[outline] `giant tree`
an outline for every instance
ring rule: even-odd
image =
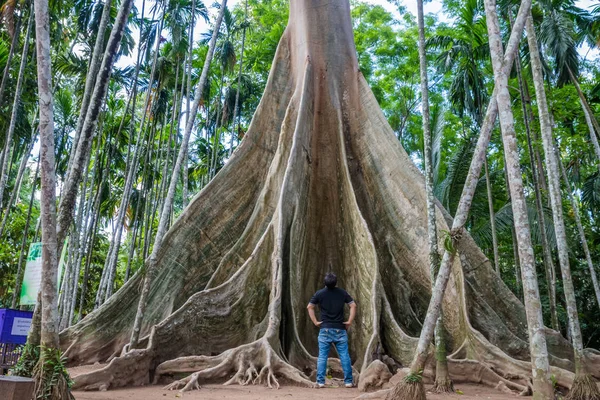
[[[225,166],[191,202],[161,239],[145,269],[138,272],[100,308],[60,335],[70,364],[112,360],[106,366],[75,378],[77,388],[98,389],[143,384],[186,373],[190,375],[172,383],[168,388],[190,390],[209,379],[229,379],[229,383],[261,382],[276,387],[280,378],[311,387],[307,374],[315,369],[316,333],[304,311],[312,292],[318,287],[329,264],[361,307],[361,319],[349,336],[355,367],[363,373],[381,350],[405,366],[417,355],[417,366],[425,366],[435,324],[442,306],[450,353],[447,366],[466,380],[481,376],[488,382],[501,382],[514,391],[529,392],[531,369],[526,310],[500,279],[468,233],[462,229],[481,171],[497,110],[496,100],[490,103],[459,211],[453,219],[437,202],[436,223],[438,231],[452,232],[446,243],[456,252],[446,252],[433,291],[430,271],[425,179],[403,148],[385,118],[358,67],[348,0],[291,0],[289,24],[280,41],[263,97],[243,141]],[[559,386],[571,386],[573,361],[556,356],[552,370]],[[521,12],[506,53],[505,70],[510,69],[527,14]],[[547,333],[553,355],[571,352],[570,345],[552,330]],[[137,346],[129,345],[138,303],[145,307],[139,321]],[[600,359],[590,352],[587,363],[597,367]],[[180,168],[183,156],[180,152],[175,169]]]

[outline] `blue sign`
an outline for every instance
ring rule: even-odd
[[[29,330],[30,330],[33,312],[8,309],[0,309],[0,343],[19,344],[25,344]]]

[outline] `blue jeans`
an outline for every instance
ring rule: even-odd
[[[324,384],[326,372],[328,354],[329,354],[331,344],[334,344],[339,355],[344,374],[344,384],[353,384],[352,366],[348,348],[348,338],[346,330],[339,329],[321,328],[318,338],[319,348],[319,354],[317,364],[317,384]]]

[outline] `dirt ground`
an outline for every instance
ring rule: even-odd
[[[264,386],[257,385],[241,386],[237,385],[225,386],[221,384],[207,384],[202,386],[201,390],[183,393],[163,389],[164,385],[125,388],[100,392],[95,391],[89,392],[78,391],[74,392],[75,400],[151,400],[183,398],[193,400],[273,400],[277,399],[288,400],[333,400],[354,399],[362,394],[357,388],[350,389],[335,387],[327,387],[323,389],[313,389],[284,385],[279,389],[270,389]],[[492,388],[479,385],[463,384],[456,384],[455,389],[460,392],[454,395],[436,395],[428,393],[427,400],[494,400],[517,399],[518,395],[508,395]],[[70,368],[69,370],[71,377],[103,367],[105,365],[97,364]]]
[[[183,393],[164,390],[162,386],[152,386],[111,390],[104,392],[74,392],[75,398],[79,400],[151,400],[183,398],[193,400],[266,400],[276,399],[295,400],[318,400],[353,399],[362,394],[356,388],[352,389],[338,388],[310,389],[291,386],[283,386],[278,390],[260,386],[241,386],[237,385],[227,386],[216,384],[202,385],[202,390]],[[473,385],[456,385],[463,394],[458,394],[445,396],[428,394],[427,398],[431,400],[485,400],[493,400],[514,399],[518,397],[505,394],[488,387]]]

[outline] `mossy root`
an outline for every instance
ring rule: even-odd
[[[600,391],[593,377],[589,374],[576,374],[571,389],[568,394],[565,398],[567,400],[600,400]]]

